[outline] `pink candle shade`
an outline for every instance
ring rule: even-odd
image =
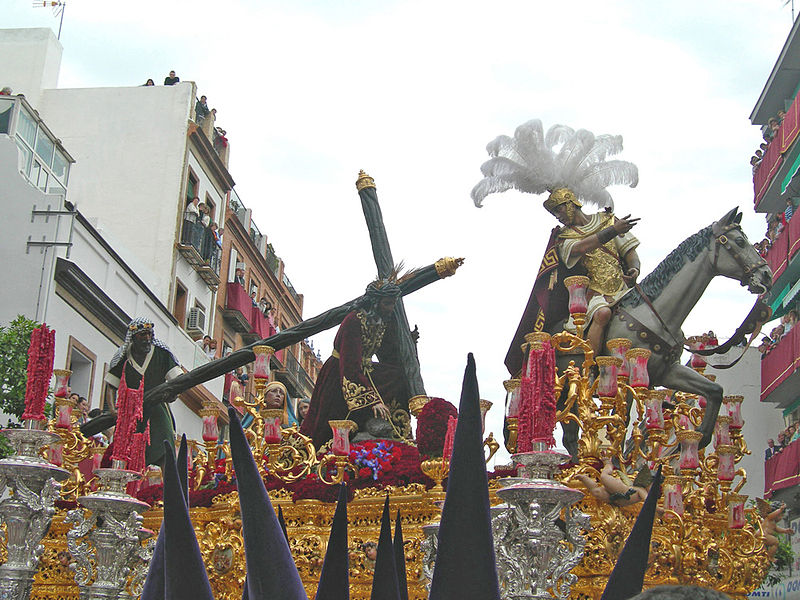
[[[61,398],[56,398],[55,402],[56,420],[56,427],[64,429],[71,429],[72,425],[72,414],[76,404],[68,398],[63,397]]]
[[[49,460],[53,465],[61,467],[63,464],[63,446],[62,442],[55,442],[49,446]]]
[[[699,465],[699,454],[698,448],[699,442],[702,438],[702,433],[695,431],[684,431],[677,432],[676,436],[680,444],[680,452],[679,469],[696,469]]]
[[[68,398],[68,393],[69,381],[72,371],[64,369],[56,369],[52,371],[55,378],[54,389],[54,398]]]
[[[279,444],[281,441],[281,424],[283,416],[283,409],[267,409],[262,412],[264,419],[264,441],[268,444]]]
[[[504,387],[506,391],[506,418],[515,418],[519,416],[520,402],[520,379],[510,379],[503,382]]]
[[[718,456],[718,472],[717,476],[719,481],[733,481],[735,474],[735,448],[731,445],[720,445],[715,449]]]
[[[350,432],[357,428],[356,422],[349,420],[332,420],[328,421],[333,433],[333,440],[331,450],[334,455],[341,456],[349,456],[350,452]]]
[[[732,395],[730,396],[725,396],[723,401],[727,409],[727,415],[731,418],[730,425],[730,429],[735,430],[743,428],[744,422],[741,412],[741,406],[744,398],[740,395]]]
[[[618,382],[617,378],[618,370],[622,365],[622,361],[620,358],[608,356],[600,356],[595,359],[599,369],[599,373],[597,389],[597,396],[611,398],[616,397],[618,390]]]
[[[219,437],[219,430],[217,422],[217,414],[207,414],[203,416],[202,437],[205,442],[210,442],[217,441]]]
[[[632,387],[639,388],[645,388],[649,387],[648,361],[651,355],[651,351],[643,348],[633,348],[626,352],[626,357],[630,371],[629,376],[629,382]]]
[[[734,493],[730,493],[728,496],[728,525],[729,529],[741,529],[746,525],[745,514],[745,503],[748,496]]]
[[[261,379],[269,379],[270,375],[270,359],[276,350],[269,346],[261,345],[253,347],[253,351],[255,355],[254,368],[254,378]]]
[[[584,276],[572,276],[564,279],[564,284],[568,291],[569,295],[569,308],[570,314],[585,314],[588,309],[587,291],[589,282],[589,278]]]
[[[666,396],[666,392],[662,390],[650,390],[646,392],[644,400],[645,406],[646,429],[664,429],[665,424],[662,404]]]
[[[664,500],[663,504],[665,510],[670,510],[681,516],[684,514],[684,505],[682,487],[682,477],[671,475],[664,478]]]
[[[625,338],[614,338],[607,341],[606,345],[611,355],[621,360],[621,364],[618,368],[617,373],[618,376],[627,378],[629,375],[629,368],[626,356],[627,351],[631,349],[631,341]]]
[[[722,445],[731,445],[731,439],[729,427],[731,418],[726,415],[719,415],[715,427],[715,449]]]

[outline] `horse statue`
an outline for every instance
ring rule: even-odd
[[[685,338],[681,330],[683,322],[700,299],[713,278],[720,275],[737,280],[752,293],[762,295],[771,289],[772,271],[748,240],[740,225],[742,215],[736,207],[718,220],[685,240],[662,261],[640,284],[639,289],[634,288],[616,304],[606,331],[606,339],[625,338],[632,342],[632,348],[646,348],[653,352],[647,366],[651,385],[703,396],[707,402],[703,420],[698,430],[703,434],[699,447],[706,447],[710,442],[723,397],[723,387],[679,362],[684,348]],[[577,441],[577,426],[569,424],[564,427],[564,445],[572,451]]]

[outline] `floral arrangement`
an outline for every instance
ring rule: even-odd
[[[430,399],[420,412],[417,418],[416,440],[420,454],[429,457],[442,456],[449,418],[458,416],[458,411],[454,405],[441,398],[434,397]]]

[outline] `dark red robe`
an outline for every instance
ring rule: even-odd
[[[374,328],[368,331],[364,330],[357,311],[352,311],[342,322],[335,337],[333,355],[327,359],[318,375],[307,416],[303,421],[300,432],[312,438],[317,449],[333,437],[328,421],[348,418],[356,422],[361,430],[368,417],[374,416],[372,405],[351,411],[348,406],[343,389],[346,380],[360,388],[367,402],[376,400],[375,387],[377,393],[387,406],[398,403],[407,410],[407,395],[405,381],[397,352],[396,333],[392,324],[387,324],[380,346],[375,350],[380,363],[371,362],[372,371],[368,377],[363,368],[363,361],[370,361],[371,356],[365,356],[369,344],[369,336],[374,334]]]

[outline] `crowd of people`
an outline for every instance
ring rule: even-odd
[[[772,329],[769,335],[763,337],[758,348],[759,352],[762,354],[762,358],[775,348],[783,337],[786,336],[797,323],[799,318],[797,309],[793,308],[782,316],[779,324]]]
[[[753,245],[762,257],[766,257],[773,244],[787,226],[793,215],[796,210],[795,202],[793,198],[787,198],[784,211],[776,213],[771,213],[767,215],[767,228],[765,238],[761,241]]]
[[[212,263],[218,257],[222,247],[223,230],[219,229],[218,224],[212,220],[210,207],[205,203],[201,202],[196,195],[186,205],[184,212],[184,222],[182,232],[182,243],[194,246],[198,251],[205,262]]]
[[[791,424],[777,435],[777,444],[774,439],[768,439],[768,446],[765,452],[765,461],[782,452],[788,445],[797,440],[800,439],[800,425],[796,422]]]
[[[764,155],[773,139],[775,138],[786,115],[786,111],[779,110],[776,116],[769,119],[767,124],[762,127],[762,136],[764,140],[751,158],[750,162],[754,175],[760,164]]]

